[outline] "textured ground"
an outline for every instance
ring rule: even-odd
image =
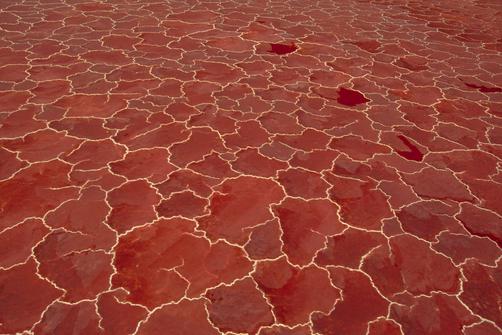
[[[500,1],[306,1],[114,1],[92,2],[48,0],[34,1],[0,1],[0,334],[158,334],[181,335],[245,334],[274,335],[493,335],[502,333],[502,200],[502,6]]]

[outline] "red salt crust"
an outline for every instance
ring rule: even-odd
[[[0,334],[155,334],[192,335],[244,334],[253,335],[502,335],[500,317],[502,234],[502,172],[502,100],[502,49],[496,23],[499,6],[493,1],[434,2],[388,1],[261,2],[257,1],[134,2],[26,3],[17,0],[3,3],[0,13],[0,305]]]

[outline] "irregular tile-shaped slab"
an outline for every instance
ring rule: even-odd
[[[34,254],[40,263],[39,269],[39,273],[53,282],[66,291],[63,300],[69,302],[74,302],[86,299],[94,299],[96,295],[103,291],[109,286],[109,282],[111,275],[114,271],[112,267],[112,255],[101,250],[93,250],[93,240],[87,241],[78,234],[70,234],[63,232],[61,233],[53,233],[46,238],[34,250]]]
[[[0,112],[15,112],[20,107],[25,104],[32,95],[27,92],[12,91],[10,92],[2,92],[0,99]]]
[[[355,179],[341,178],[330,174],[326,176],[328,181],[334,187],[329,190],[329,195],[332,200],[339,204],[341,208],[340,213],[341,219],[346,223],[352,226],[365,229],[380,229],[383,218],[389,218],[393,216],[388,203],[386,195],[375,187],[375,183],[370,181],[364,182]]]
[[[331,310],[336,300],[340,297],[339,290],[331,285],[327,271],[311,266],[300,269],[294,267],[288,264],[284,258],[278,259],[280,260],[260,262],[257,266],[253,276],[259,287],[264,292],[273,308],[273,312],[279,322],[289,326],[293,326],[308,322],[310,318],[310,314],[315,311],[327,313]]]
[[[17,158],[17,153],[9,151],[3,148],[0,148],[0,180],[6,179],[13,175],[17,171],[28,165],[28,163],[24,162]]]
[[[495,265],[496,260],[502,255],[502,250],[492,241],[487,238],[482,238],[475,236],[470,236],[458,234],[452,234],[447,232],[443,232],[437,237],[438,243],[433,243],[433,248],[437,251],[443,253],[449,257],[457,264],[465,262],[469,258],[473,258],[484,264]]]
[[[45,104],[54,102],[60,98],[64,96],[70,92],[70,86],[69,81],[65,80],[52,80],[48,81],[39,82],[36,87],[29,91],[34,95],[30,100],[31,103]]]
[[[502,213],[502,205],[497,196],[502,192],[502,184],[496,182],[479,179],[468,179],[464,178],[464,180],[469,187],[472,192],[480,201],[481,206],[490,210],[498,214]]]
[[[453,265],[450,260],[432,251],[426,243],[408,235],[402,235],[390,238],[390,243],[391,249],[408,291],[414,293],[428,293],[432,290],[440,290],[451,293],[456,292],[458,288],[459,271]]]
[[[379,319],[379,320],[372,322],[369,323],[368,330],[368,335],[400,335],[402,334],[400,325],[394,321],[391,321],[383,319]]]
[[[30,68],[26,65],[5,65],[1,67],[0,68],[0,76],[2,79],[2,81],[8,81],[19,82],[23,81],[26,77],[26,73],[25,71]]]
[[[477,144],[480,142],[488,142],[484,134],[479,134],[472,130],[449,123],[440,123],[435,126],[435,130],[439,136],[445,138],[461,145],[469,149],[477,149]]]
[[[186,121],[190,119],[192,115],[196,115],[199,114],[199,110],[185,103],[181,102],[175,102],[171,104],[164,110],[164,114],[165,113],[171,116],[177,121]]]
[[[235,134],[229,134],[224,136],[225,145],[230,148],[260,147],[260,146],[269,141],[270,135],[262,128],[260,124],[256,121],[250,120],[252,121],[237,122],[238,129]]]
[[[64,119],[50,122],[49,125],[51,128],[60,131],[66,130],[68,134],[79,138],[95,140],[104,139],[109,137],[113,135],[114,131],[104,128],[104,120],[96,118],[66,118]]]
[[[393,210],[397,210],[405,206],[413,203],[421,199],[414,193],[412,188],[408,185],[404,184],[399,180],[397,181],[383,181],[380,183],[378,188],[384,192],[385,194],[389,196],[388,201],[390,205]]]
[[[158,220],[150,225],[136,229],[120,237],[114,262],[117,272],[112,279],[114,287],[123,287],[128,291],[127,300],[134,303],[138,303],[151,308],[180,299],[186,294],[189,298],[197,296],[208,288],[223,283],[228,283],[247,274],[251,271],[251,263],[246,259],[242,250],[222,242],[211,244],[203,237],[194,233],[195,224],[191,221],[180,219]]]
[[[269,328],[262,328],[260,332],[259,331],[259,335],[310,335],[312,334],[310,328],[307,326],[298,326],[294,327],[282,326],[273,326]]]
[[[172,335],[198,335],[202,334],[213,335],[221,334],[210,324],[203,300],[186,300],[186,299],[176,304],[168,304],[157,310],[149,316],[146,322],[142,323],[138,330],[138,334],[145,335],[153,335],[161,333],[168,329]]]
[[[84,301],[74,305],[57,302],[51,305],[45,313],[39,324],[34,329],[35,334],[47,335],[54,334],[68,334],[78,332],[80,333],[94,335],[103,334],[103,330],[99,328],[100,317],[96,312],[96,307],[94,303],[89,301]]]
[[[239,68],[232,67],[225,64],[213,62],[199,62],[199,64],[203,69],[196,71],[195,78],[199,80],[205,81],[214,82],[224,85],[229,83],[238,81],[240,78],[244,77],[244,72]]]
[[[432,105],[440,100],[443,96],[442,91],[435,87],[429,87],[431,86],[423,87],[411,85],[407,85],[406,90],[393,90],[391,93],[404,100],[414,103],[418,103],[424,105]]]
[[[106,193],[96,187],[85,188],[78,199],[67,201],[45,217],[45,221],[48,226],[53,229],[66,229],[75,232],[80,232],[91,245],[99,249],[110,250],[116,242],[116,234],[105,222],[110,209],[105,201]]]
[[[473,197],[468,188],[455,178],[451,172],[429,168],[425,168],[419,172],[412,174],[402,174],[404,182],[412,186],[414,190],[418,195],[423,197],[441,200],[468,201],[472,201]]]
[[[212,187],[218,183],[218,179],[207,177],[203,175],[197,174],[189,170],[179,170],[170,174],[167,180],[160,184],[155,185],[159,192],[165,197],[169,197],[172,193],[190,190],[194,192],[198,196],[203,197],[207,197],[213,192]]]
[[[275,139],[282,143],[294,148],[306,151],[310,151],[318,149],[327,149],[327,146],[330,141],[330,137],[324,133],[313,129],[306,129],[302,134],[298,135],[276,135]]]
[[[290,160],[295,151],[296,150],[280,142],[273,140],[270,144],[268,143],[261,146],[259,150],[260,153],[268,157],[277,159],[285,162]]]
[[[349,228],[342,233],[329,237],[328,236],[326,247],[316,254],[315,263],[321,266],[333,265],[337,265],[357,269],[359,266],[363,257],[375,248],[386,243],[386,239],[382,234]]]
[[[337,128],[341,129],[354,123],[362,123],[366,118],[363,114],[353,111],[349,114],[346,109],[332,107],[332,105],[318,108],[310,107],[313,109],[307,112],[299,109],[295,114],[298,119],[298,121],[301,125],[319,130],[337,129]],[[307,105],[302,107],[307,108]]]
[[[329,150],[316,150],[309,152],[305,152],[297,151],[289,162],[291,166],[296,167],[301,167],[306,169],[320,172],[321,171],[326,169],[330,169],[333,161],[338,155],[337,151]]]
[[[212,154],[205,156],[203,160],[189,164],[188,168],[204,175],[216,178],[234,177],[236,174],[236,172],[232,171],[230,165],[227,161],[222,159],[221,156],[216,153],[212,153]]]
[[[275,177],[278,170],[287,168],[289,166],[287,164],[276,159],[266,157],[260,154],[257,149],[250,149],[242,150],[236,153],[237,158],[235,161],[231,162],[232,168],[236,171],[246,174],[263,177]]]
[[[235,282],[230,286],[220,286],[217,288],[209,290],[205,295],[210,301],[207,308],[210,320],[220,331],[225,332],[231,331],[233,332],[255,334],[260,327],[273,324],[274,320],[271,310],[262,292],[258,290],[256,283],[252,279],[248,278],[243,280]]]
[[[452,217],[456,213],[457,208],[442,202],[433,200],[434,201],[419,201],[407,206],[396,212],[398,218],[404,231],[421,238],[431,241],[435,240],[436,236],[441,232],[446,230],[453,233],[465,233],[465,231],[459,223],[459,222]]]
[[[377,318],[387,314],[389,302],[382,297],[376,290],[367,276],[360,272],[354,271],[339,267],[334,268],[329,268],[330,277],[334,285],[341,290],[343,299],[337,302],[333,310],[327,315],[316,313],[312,316],[313,330],[321,334],[332,334],[341,333],[349,335],[362,335],[366,334],[369,322]]]
[[[376,154],[380,153],[381,154],[389,153],[391,149],[383,145],[366,140],[358,136],[349,135],[344,137],[338,138],[333,138],[329,144],[329,148],[344,153],[352,159],[357,160],[365,160],[372,157]]]
[[[152,149],[145,149],[127,153],[123,160],[110,163],[111,170],[115,173],[122,175],[129,179],[147,178],[151,182],[156,183],[164,181],[170,173],[177,169],[169,162],[169,153],[167,150],[160,148],[154,148]]]
[[[369,275],[381,294],[383,294],[386,298],[391,299],[394,295],[406,290],[403,276],[396,261],[391,255],[391,251],[388,246],[384,245],[374,250],[365,258],[361,267],[362,270]]]
[[[390,238],[390,249],[381,247],[370,254],[364,260],[362,269],[371,276],[374,283],[384,295],[388,297],[405,289],[412,294],[429,294],[433,291],[441,291],[453,294],[458,291],[460,283],[460,272],[449,259],[444,256],[433,251],[428,244],[409,235],[400,235]]]
[[[272,204],[280,202],[285,196],[281,187],[275,182],[269,179],[257,178],[245,176],[241,176],[237,178],[226,180],[215,188],[216,193],[213,194],[210,199],[209,209],[211,214],[198,220],[200,228],[206,231],[209,237],[212,239],[224,238],[230,242],[239,243],[244,243],[250,233],[243,230],[264,223],[272,218],[269,208]]]
[[[332,172],[337,175],[350,177],[365,180],[367,176],[377,180],[392,181],[397,181],[403,183],[399,180],[399,176],[395,169],[403,169],[403,166],[393,166],[393,161],[390,165],[387,159],[393,160],[398,155],[392,156],[387,155],[383,156],[377,155],[375,159],[370,159],[368,163],[364,163],[357,161],[355,161],[344,155],[340,155],[334,162]],[[413,163],[413,171],[416,170],[416,165]],[[399,158],[398,158],[401,162],[403,161]]]
[[[320,174],[297,168],[291,168],[284,171],[280,171],[278,174],[278,182],[284,187],[287,194],[293,197],[300,197],[304,199],[321,198],[326,198],[328,189],[332,186],[321,178]]]
[[[498,328],[492,324],[485,321],[485,322],[478,324],[469,325],[469,326],[464,328],[464,334],[467,335],[480,335],[491,334],[498,335],[502,334],[502,331]]]
[[[156,211],[159,216],[167,217],[180,216],[187,218],[193,218],[207,214],[206,208],[208,203],[207,199],[199,197],[189,190],[185,192],[177,193],[171,195],[169,199],[162,200],[158,206],[156,207]]]
[[[496,173],[496,169],[497,159],[493,156],[481,151],[465,150],[454,150],[456,151],[445,153],[431,153],[426,157],[425,161],[430,164],[440,169],[448,168],[453,171],[462,175],[468,175],[469,177],[487,179],[492,174]]]
[[[138,135],[130,138],[118,139],[118,142],[122,143],[128,146],[129,149],[136,150],[146,148],[161,147],[166,148],[170,146],[174,143],[186,140],[189,135],[189,133],[184,125],[179,123],[172,123],[163,125],[153,130],[138,134]]]
[[[204,112],[191,116],[187,123],[190,126],[205,126],[210,125],[213,129],[217,130],[221,134],[229,135],[231,133],[235,132],[237,122],[233,119],[220,110],[216,110],[210,107],[204,109]],[[258,141],[260,137],[267,136],[265,131],[259,127],[258,129],[261,133],[258,137]],[[252,131],[247,134],[250,136],[254,134],[254,131]],[[225,143],[228,147],[229,143],[225,137]]]
[[[81,57],[86,60],[94,64],[122,65],[130,63],[132,61],[126,56],[125,56],[123,52],[117,51],[101,51],[95,50],[97,51],[91,51],[84,53]]]
[[[225,151],[222,140],[218,133],[213,130],[205,128],[198,128],[193,130],[188,140],[184,142],[175,144],[170,149],[171,154],[170,161],[177,166],[183,167],[192,162],[201,160],[206,155],[210,154],[212,151],[221,152]]]
[[[248,241],[244,247],[250,258],[255,259],[273,259],[281,256],[282,252],[281,248],[283,243],[281,240],[282,231],[277,218],[253,229]]]
[[[75,94],[77,95],[66,96],[57,101],[54,105],[64,108],[68,111],[64,114],[68,117],[108,117],[120,110],[126,108],[127,102],[121,95],[93,95]]]
[[[495,213],[475,206],[467,203],[462,203],[461,212],[455,216],[471,234],[482,237],[488,237],[497,243],[499,247],[502,247],[502,225],[502,218]]]
[[[115,143],[115,142],[109,139],[94,141],[86,141],[75,150],[61,158],[71,164],[75,164],[75,168],[81,170],[93,170],[108,166],[107,163],[118,160],[121,160],[126,151],[124,147]]]
[[[111,212],[107,219],[107,223],[114,229],[122,233],[132,228],[152,221],[157,218],[155,207],[159,202],[160,198],[155,189],[151,187],[148,183],[143,180],[138,180],[124,184],[108,193],[107,202],[112,208]]]
[[[40,278],[36,273],[36,264],[31,258],[27,263],[5,270],[0,271],[0,285],[2,288],[0,303],[0,308],[2,312],[0,316],[0,331],[3,333],[12,333],[21,332],[30,328],[35,322],[39,320],[44,310],[55,300],[63,295],[63,291],[56,288],[47,281]]]
[[[32,162],[46,161],[57,158],[63,154],[68,153],[77,148],[81,141],[67,136],[63,133],[50,130],[43,130],[28,135],[21,139],[7,141],[1,144],[9,150],[19,152],[18,158]]]
[[[312,71],[312,75],[309,77],[309,81],[319,84],[323,86],[329,86],[333,87],[338,86],[347,82],[351,77],[341,72],[334,71],[316,70],[317,71]]]
[[[187,99],[188,104],[194,106],[199,104],[208,103],[214,103],[214,92],[219,90],[220,86],[216,84],[207,82],[191,81],[189,82],[185,82],[182,87],[182,90]]]
[[[109,47],[113,49],[131,50],[133,49],[133,45],[141,41],[140,40],[140,39],[127,36],[123,35],[110,35],[103,38],[103,45]]]
[[[125,178],[116,174],[114,174],[107,168],[103,168],[96,170],[73,170],[70,174],[70,180],[78,185],[85,185],[90,187],[95,186],[100,186],[103,190],[108,191],[117,187],[126,182]]]
[[[412,335],[427,334],[435,335],[446,334],[459,335],[463,334],[462,327],[471,324],[477,320],[464,305],[459,302],[456,297],[438,293],[434,293],[429,297],[424,296],[413,298],[407,305],[392,305],[390,311],[390,316],[399,323],[401,324],[404,333]],[[437,322],[438,318],[441,322]]]
[[[228,37],[224,38],[217,38],[207,41],[206,45],[217,48],[227,51],[234,52],[244,52],[252,49],[254,43],[250,42],[251,41],[246,41],[239,37]]]
[[[71,166],[60,161],[55,160],[53,161],[33,164],[19,172],[11,178],[0,182],[0,192],[3,196],[0,199],[0,214],[3,218],[0,222],[0,230],[22,221],[26,218],[43,216],[48,211],[55,208],[64,201],[77,198],[77,188],[74,188],[68,178]]]
[[[123,290],[116,290],[99,295],[97,303],[97,310],[102,319],[100,323],[105,333],[116,334],[126,334],[134,332],[139,322],[147,317],[147,312],[145,308],[135,305],[128,304],[125,300],[127,293]]]
[[[292,134],[301,132],[302,128],[298,123],[295,118],[289,115],[277,112],[269,112],[258,118],[263,128],[264,128],[270,133],[277,133]]]
[[[8,268],[17,264],[25,263],[32,254],[32,248],[42,240],[46,235],[50,231],[48,227],[44,225],[43,221],[39,219],[30,219],[30,218],[16,225],[9,229],[3,230],[0,234],[0,268]],[[11,247],[15,244],[15,248]]]
[[[466,280],[463,284],[463,291],[459,297],[472,311],[482,317],[492,321],[500,328],[502,324],[502,317],[500,313],[500,298],[502,291],[502,279],[500,260],[495,268],[484,266],[478,263],[474,260],[470,260],[461,268]]]
[[[275,214],[279,219],[283,234],[281,238],[284,244],[282,249],[292,263],[299,265],[306,265],[310,263],[317,252],[324,247],[327,236],[336,234],[341,232],[346,227],[339,221],[338,214],[339,207],[327,200],[307,200],[288,198],[278,205],[272,207]]]

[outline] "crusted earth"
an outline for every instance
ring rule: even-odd
[[[494,0],[396,1],[392,0],[344,1],[163,1],[121,0],[90,2],[76,0],[0,1],[0,334],[329,335],[494,335],[502,333],[502,200],[502,59],[501,2]]]

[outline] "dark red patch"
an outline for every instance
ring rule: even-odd
[[[338,91],[338,95],[337,102],[343,105],[350,106],[356,106],[356,105],[365,103],[370,101],[371,100],[365,98],[364,95],[357,91],[352,90],[341,87]]]
[[[294,43],[288,44],[279,44],[271,43],[270,46],[271,48],[272,49],[267,52],[274,53],[280,55],[288,54],[293,52],[297,50],[298,48]]]
[[[480,92],[487,93],[498,93],[502,92],[502,88],[498,87],[488,87],[480,85],[465,83],[466,86],[470,88],[478,89]]]
[[[407,146],[410,150],[408,151],[402,151],[396,150],[397,153],[401,156],[409,160],[420,161],[422,161],[423,157],[423,155],[418,148],[414,145],[405,137],[401,135],[396,136],[403,142],[403,144]]]

